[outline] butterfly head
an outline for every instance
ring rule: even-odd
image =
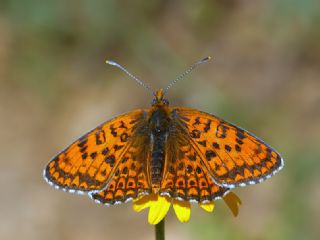
[[[169,105],[169,101],[167,99],[163,98],[164,96],[164,90],[162,89],[158,89],[160,90],[156,91],[154,95],[155,97],[152,102],[152,106],[162,106],[167,105],[165,106]]]

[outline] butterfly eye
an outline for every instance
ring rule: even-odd
[[[165,105],[169,105],[169,101],[166,99],[162,99],[162,103]]]
[[[166,99],[162,99],[161,102],[163,105],[169,105],[169,101]],[[153,99],[152,104],[153,105],[159,104],[158,100],[157,99]]]
[[[152,100],[152,105],[156,105],[157,104],[157,100],[155,99]]]

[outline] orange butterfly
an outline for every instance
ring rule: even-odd
[[[87,193],[97,202],[108,205],[126,202],[146,194],[155,193],[166,195],[179,200],[205,203],[223,197],[231,188],[259,183],[269,178],[281,169],[284,164],[280,155],[272,148],[252,134],[213,115],[193,109],[176,107],[172,108],[167,100],[163,98],[165,92],[161,89],[154,94],[155,98],[150,109],[138,109],[110,120],[104,123],[78,139],[49,162],[44,171],[44,176],[47,182],[57,188],[68,192]],[[196,63],[167,87],[166,91],[176,82],[182,78],[198,65],[208,61],[209,57]],[[120,68],[146,88],[151,89],[117,63],[109,61],[108,63]]]

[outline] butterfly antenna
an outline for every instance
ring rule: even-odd
[[[127,75],[133,79],[141,85],[146,89],[151,92],[151,93],[154,97],[156,96],[155,93],[150,86],[146,84],[129,72],[129,71],[119,64],[115,62],[110,60],[106,60],[105,63],[117,67],[127,74]]]
[[[168,85],[164,91],[165,94],[175,83],[176,83],[181,80],[187,75],[194,69],[198,66],[202,64],[206,63],[212,58],[209,56],[207,57],[206,57],[199,61],[195,63],[183,73],[175,79]]]

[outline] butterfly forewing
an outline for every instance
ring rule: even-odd
[[[212,115],[192,109],[184,108],[177,108],[173,110],[183,124],[190,137],[190,144],[194,146],[198,153],[201,157],[203,165],[207,168],[210,174],[214,179],[217,184],[228,188],[232,188],[238,186],[244,186],[248,184],[254,184],[262,181],[270,177],[283,167],[283,161],[280,155],[274,150],[262,141],[246,131]]]
[[[49,162],[44,172],[44,176],[48,183],[55,186],[57,188],[61,188],[68,191],[89,192],[103,189],[115,174],[118,166],[121,161],[130,147],[130,140],[135,131],[136,126],[143,121],[145,114],[145,110],[136,110],[110,120],[89,132],[73,143]]]

